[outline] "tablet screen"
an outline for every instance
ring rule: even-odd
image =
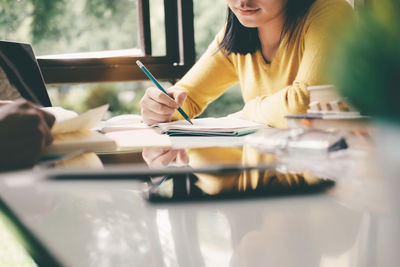
[[[271,167],[263,169],[254,169],[231,171],[221,173],[215,172],[176,174],[154,177],[150,177],[147,189],[144,190],[144,195],[149,201],[156,202],[177,201],[200,200],[235,199],[266,197],[271,197],[281,195],[304,194],[321,192],[333,186],[334,182],[328,179],[320,178],[314,176],[310,173],[285,173],[278,171]]]

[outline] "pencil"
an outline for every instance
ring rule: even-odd
[[[157,87],[159,89],[168,96],[172,99],[174,98],[170,95],[168,93],[154,77],[142,63],[138,60],[136,62],[137,64],[140,68]],[[178,111],[189,123],[193,125],[189,117],[182,109],[183,108],[178,107]]]

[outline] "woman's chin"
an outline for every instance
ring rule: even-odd
[[[239,22],[245,27],[250,28],[254,28],[258,27],[258,23],[255,22],[255,21],[247,19],[239,19]]]

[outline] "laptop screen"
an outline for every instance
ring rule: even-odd
[[[47,107],[51,106],[51,104],[40,68],[37,61],[30,44],[20,43],[5,41],[0,41],[0,64],[7,76],[11,84],[14,85],[21,95],[24,98],[34,103]]]

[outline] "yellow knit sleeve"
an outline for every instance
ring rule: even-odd
[[[299,47],[302,54],[298,62],[295,61],[291,64],[298,64],[298,71],[295,79],[292,84],[269,96],[259,96],[246,103],[243,111],[246,118],[253,121],[267,124],[274,127],[283,128],[287,127],[285,116],[291,114],[295,114],[306,113],[309,102],[308,86],[324,84],[328,82],[325,68],[326,61],[329,56],[332,47],[337,41],[340,32],[347,24],[353,16],[353,12],[351,7],[345,0],[324,0],[323,4],[319,4],[310,10],[308,15],[303,24],[299,33],[297,46],[289,43],[286,49],[294,49]],[[316,1],[321,3],[323,1]]]
[[[238,76],[231,60],[224,55],[224,51],[218,49],[220,41],[224,35],[222,30],[216,37],[205,52],[197,62],[174,87],[186,91],[188,96],[182,108],[187,113],[189,117],[193,118],[200,114],[207,106],[211,102],[217,98],[226,90],[238,82]],[[183,119],[181,115],[177,112],[174,112],[172,120]]]

